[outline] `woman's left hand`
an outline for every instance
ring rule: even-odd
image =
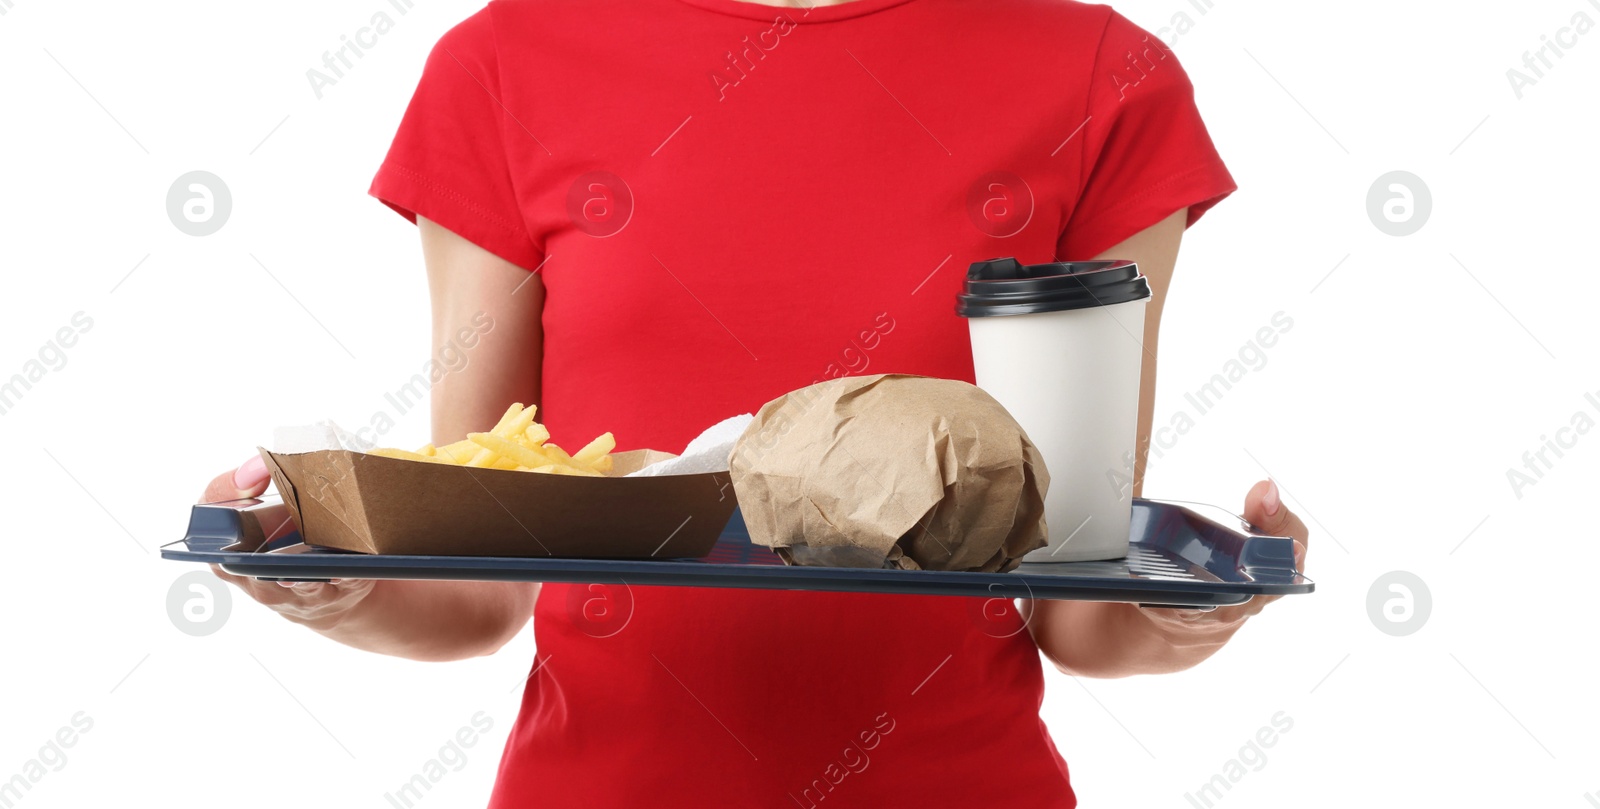
[[[1027,624],[1041,652],[1059,670],[1070,675],[1105,678],[1179,671],[1198,665],[1225,645],[1246,621],[1281,596],[1257,596],[1242,604],[1206,610],[1139,606],[1131,603],[1042,600],[1029,602],[1032,609]],[[1297,568],[1303,571],[1309,532],[1303,522],[1282,503],[1278,487],[1269,480],[1259,482],[1247,493],[1243,516],[1257,533],[1292,538]]]
[[[1276,484],[1269,479],[1257,482],[1246,495],[1243,517],[1258,533],[1293,538],[1296,569],[1304,573],[1309,531],[1305,524],[1282,503],[1281,494]],[[1172,621],[1197,627],[1211,627],[1219,625],[1236,625],[1263,610],[1265,606],[1282,597],[1283,596],[1256,596],[1242,604],[1217,608],[1211,611],[1154,609],[1150,613]]]

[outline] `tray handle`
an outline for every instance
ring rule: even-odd
[[[191,549],[220,550],[249,553],[263,552],[272,544],[296,534],[297,528],[286,505],[277,497],[251,498],[196,505],[192,507],[188,529],[183,540]]]
[[[1239,516],[1217,506],[1184,501],[1161,500],[1154,501],[1178,507],[1198,518],[1226,531],[1213,533],[1211,539],[1219,549],[1225,550],[1231,558],[1229,564],[1258,582],[1269,583],[1296,583],[1304,580],[1294,558],[1294,543],[1293,538],[1265,533]],[[1190,558],[1191,562],[1205,567],[1219,562],[1208,553],[1205,558]],[[1189,558],[1183,549],[1178,549],[1181,554]]]

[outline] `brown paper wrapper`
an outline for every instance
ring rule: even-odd
[[[797,390],[766,404],[733,449],[730,474],[752,541],[772,548],[789,564],[996,572],[1014,569],[1025,553],[1047,545],[1043,501],[1050,480],[1041,455],[1009,413],[988,394],[967,382],[891,374],[831,380]]]

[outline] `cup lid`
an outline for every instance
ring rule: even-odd
[[[963,291],[958,297],[956,313],[964,317],[977,317],[1041,313],[1105,306],[1149,298],[1151,289],[1135,262],[1123,260],[1056,262],[1028,265],[1009,257],[976,262],[970,265]]]

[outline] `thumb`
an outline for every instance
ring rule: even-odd
[[[271,478],[263,460],[258,454],[248,459],[233,470],[220,474],[208,484],[200,500],[202,504],[258,497],[265,492]]]
[[[1293,537],[1303,543],[1307,541],[1307,531],[1303,523],[1283,504],[1280,490],[1275,481],[1269,479],[1257,482],[1246,495],[1243,516],[1257,531],[1268,535]]]
[[[1275,481],[1269,479],[1257,482],[1247,494],[1243,516],[1260,534],[1292,538],[1294,545],[1294,553],[1297,569],[1304,570],[1309,541],[1309,531],[1305,524],[1282,503],[1281,492]]]

